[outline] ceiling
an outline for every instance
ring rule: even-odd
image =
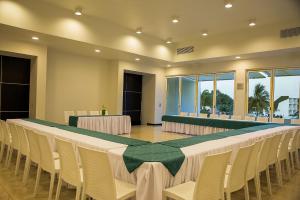
[[[200,38],[202,32],[207,30],[210,35],[220,34],[237,31],[248,28],[248,23],[249,19],[255,18],[257,23],[257,27],[296,20],[300,19],[300,0],[234,0],[232,9],[228,9],[224,8],[224,0],[96,0],[43,0],[50,4],[70,10],[73,10],[79,6],[83,8],[83,14],[104,19],[110,22],[135,31],[136,27],[142,27],[145,34],[164,40],[169,37],[173,37],[174,42]],[[172,16],[179,16],[180,22],[176,24],[171,23]]]

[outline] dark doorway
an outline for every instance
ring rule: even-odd
[[[128,115],[131,117],[131,121],[132,125],[140,125],[141,123],[141,110],[142,90],[142,75],[133,74],[129,73],[124,73],[124,77],[123,96],[123,113],[124,115]]]
[[[18,58],[17,57],[3,56],[0,55],[0,96],[1,94],[0,103],[0,118],[4,120],[14,118],[29,118],[29,100],[30,78],[30,59]]]

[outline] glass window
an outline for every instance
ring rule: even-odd
[[[227,73],[217,74],[216,77],[216,114],[224,114],[231,115],[233,114],[234,102],[234,72],[230,72],[232,73]]]
[[[265,117],[269,116],[270,110],[270,97],[271,75],[271,71],[251,71],[249,72],[248,73],[248,115],[253,116],[265,116]]]
[[[193,76],[188,76],[186,77],[182,77],[181,80],[181,112],[187,112],[192,113],[190,112],[195,112],[194,108],[195,106],[195,90],[196,78]]]
[[[213,105],[214,87],[214,75],[210,74],[208,75],[200,75],[198,81],[198,112],[201,113],[212,113],[213,111]]]
[[[175,78],[167,78],[167,89],[166,106],[166,114],[171,115],[178,115],[179,97],[179,78],[177,77],[173,77]]]
[[[299,101],[300,79],[300,69],[277,69],[279,70],[275,70],[275,75],[274,98],[274,112],[273,117],[278,118],[283,118],[288,119],[299,118]]]

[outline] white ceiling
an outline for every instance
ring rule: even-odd
[[[82,6],[84,14],[104,19],[111,22],[127,28],[133,30],[140,26],[143,26],[143,31],[147,34],[164,40],[170,36],[176,41],[182,41],[200,38],[203,30],[207,30],[210,35],[220,34],[237,31],[243,29],[248,28],[248,20],[251,18],[256,18],[257,24],[257,29],[261,26],[291,21],[300,20],[300,0],[234,0],[232,9],[224,9],[224,0],[42,0],[49,3],[72,11],[78,6]],[[180,22],[177,24],[171,24],[171,17],[175,15],[180,16]]]

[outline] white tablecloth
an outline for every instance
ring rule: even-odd
[[[127,145],[120,144],[86,136],[71,132],[26,121],[16,119],[18,120],[8,120],[18,124],[41,131],[49,136],[50,140],[54,141],[54,137],[61,137],[72,141],[77,144],[88,147],[107,151],[109,156],[112,167],[116,178],[132,183],[137,185],[137,189],[136,200],[162,200],[162,190],[166,188],[192,180],[196,180],[197,175],[202,163],[203,158],[207,155],[224,152],[228,150],[233,150],[233,160],[238,148],[249,145],[260,139],[279,134],[283,134],[287,131],[292,131],[300,128],[295,126],[283,126],[254,132],[206,142],[201,143],[182,148],[181,150],[185,156],[185,159],[180,169],[175,176],[172,176],[166,168],[160,162],[148,162],[144,163],[132,173],[129,173],[126,168],[123,158],[123,154],[127,147]],[[55,149],[55,145],[53,145],[54,151]]]
[[[116,135],[123,134],[130,134],[131,130],[131,121],[130,116],[123,115],[121,116],[78,116],[78,118],[77,127],[94,131],[102,132]]]
[[[162,124],[162,131],[169,132],[177,133],[181,133],[189,135],[205,135],[229,130],[231,129],[213,127],[188,124],[172,122],[163,121]]]

